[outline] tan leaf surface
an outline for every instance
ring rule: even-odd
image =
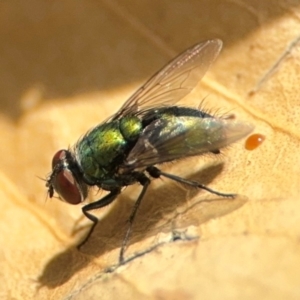
[[[0,173],[1,199],[0,226],[0,277],[2,285],[0,299],[242,299],[300,299],[300,161],[299,156],[300,134],[299,74],[300,64],[300,1],[213,0],[189,1],[119,1],[40,1],[32,0],[21,2],[12,0],[0,2],[0,117],[1,139]],[[131,207],[140,189],[138,185],[130,187],[109,207],[95,212],[101,220],[94,234],[80,253],[74,248],[84,234],[85,229],[72,236],[73,230],[91,224],[82,217],[81,206],[71,206],[54,199],[46,201],[46,189],[42,180],[49,173],[52,156],[57,151],[75,143],[81,135],[116,111],[128,96],[175,54],[200,41],[217,37],[224,41],[224,49],[214,65],[195,91],[181,103],[196,107],[206,95],[205,108],[223,113],[232,112],[238,119],[255,124],[255,131],[266,136],[265,142],[254,151],[246,151],[242,140],[224,151],[224,155],[216,159],[212,156],[188,159],[162,167],[168,172],[199,181],[218,191],[233,192],[241,195],[234,200],[221,199],[202,191],[188,190],[166,180],[154,180],[137,216],[126,258],[134,258],[124,266],[114,269],[108,269],[116,264]]]

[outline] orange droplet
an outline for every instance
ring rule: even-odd
[[[250,151],[254,150],[255,149],[262,144],[265,139],[265,136],[261,134],[253,134],[249,136],[245,142],[245,148]]]

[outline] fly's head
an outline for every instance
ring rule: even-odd
[[[87,185],[83,182],[81,174],[77,163],[75,159],[72,155],[70,151],[66,150],[60,150],[53,156],[52,163],[52,172],[48,178],[47,177],[46,186],[48,189],[48,194],[51,199],[56,191],[59,196],[59,198],[65,202],[72,204],[78,204],[84,201],[87,196],[87,192],[88,190]]]

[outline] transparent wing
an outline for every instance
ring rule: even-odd
[[[218,39],[213,39],[196,45],[188,49],[174,59],[152,77],[128,99],[117,113],[111,117],[111,121],[126,115],[137,112],[157,106],[168,105],[174,104],[191,92],[207,71],[212,63],[218,55],[222,47],[222,41]]]
[[[198,118],[193,120],[181,118],[179,121],[178,117],[175,122],[164,119],[158,119],[146,127],[135,146],[128,155],[124,168],[131,169],[145,167],[170,161],[185,157],[199,155],[204,153],[218,150],[240,139],[250,133],[254,129],[251,124],[211,117],[202,119]]]

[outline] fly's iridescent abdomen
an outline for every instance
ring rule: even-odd
[[[201,110],[187,107],[173,106],[149,110],[143,119],[144,130],[141,137],[131,151],[126,159],[125,168],[140,168],[162,163],[186,157],[198,155],[210,152],[217,154],[220,149],[244,136],[246,132],[248,133],[252,131],[252,127],[248,124],[235,121],[228,121],[228,119],[211,115]]]
[[[183,155],[183,149],[184,147],[186,156],[190,156],[195,154],[188,154],[193,152],[192,149],[200,146],[203,152],[207,152],[211,151],[202,146],[201,145],[201,141],[205,141],[209,139],[215,140],[220,133],[221,127],[219,122],[217,126],[219,130],[215,130],[216,134],[214,138],[207,129],[214,123],[214,116],[211,115],[201,110],[188,107],[173,106],[171,107],[164,107],[150,111],[143,117],[143,125],[152,125],[150,124],[158,119],[160,123],[164,123],[164,128],[161,130],[153,129],[153,138],[150,140],[155,140],[155,133],[157,136],[157,141],[162,140],[167,141],[165,145],[160,145],[158,146],[156,141],[154,148],[159,148],[160,153],[157,153],[165,157],[170,157],[169,161],[175,159],[174,156],[179,157]],[[201,153],[198,149],[197,154]],[[169,139],[171,143],[168,143]],[[178,146],[174,145],[178,143]]]

